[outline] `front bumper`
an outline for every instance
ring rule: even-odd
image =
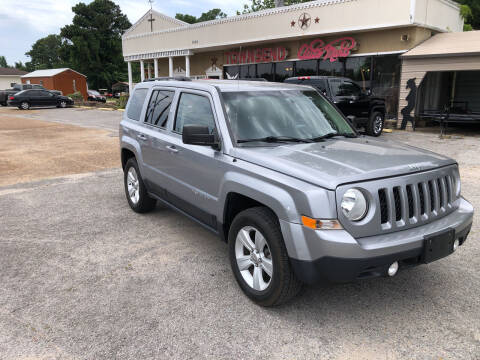
[[[419,227],[393,233],[355,239],[346,230],[313,230],[298,224],[280,221],[287,249],[294,272],[299,279],[306,283],[315,283],[320,281],[337,282],[348,282],[360,279],[385,275],[390,264],[396,261],[400,262],[400,268],[404,268],[417,265],[422,263],[421,256],[423,252],[424,240],[426,236],[450,229],[455,229],[455,237],[463,245],[471,229],[473,218],[473,206],[461,197],[458,209],[452,213],[431,223]]]

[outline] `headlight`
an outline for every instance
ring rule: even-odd
[[[460,176],[458,168],[457,168],[453,171],[453,175],[455,175],[452,177],[453,183],[453,189],[455,193],[455,198],[459,198],[461,194],[461,183]]]
[[[357,189],[352,188],[352,189],[347,190],[343,196],[341,203],[341,208],[343,213],[349,220],[354,221],[359,221],[363,219],[366,215],[368,210],[368,204],[367,200],[361,191]]]

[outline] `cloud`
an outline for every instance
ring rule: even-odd
[[[6,56],[8,63],[12,64],[17,61],[25,62],[30,59],[23,54],[31,49],[31,45],[37,40],[50,34],[58,34],[63,26],[71,23],[74,14],[71,9],[80,0],[17,0],[14,6],[11,0],[0,0],[0,48],[0,55]],[[156,0],[153,4],[153,9],[172,17],[177,13],[184,13],[196,16],[213,8],[219,8],[230,16],[235,15],[235,11],[243,8],[243,3],[249,3],[249,0]],[[150,6],[147,0],[114,0],[121,8],[133,24],[147,12]],[[84,0],[86,4],[92,0]]]

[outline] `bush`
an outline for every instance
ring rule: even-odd
[[[125,109],[127,103],[129,98],[129,95],[127,94],[125,95],[121,95],[118,101],[118,108],[123,109]]]
[[[82,96],[81,92],[77,91],[78,92],[72,93],[74,94],[66,95],[72,98],[75,102],[81,102],[85,99],[83,99],[83,94]]]

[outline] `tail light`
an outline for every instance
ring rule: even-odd
[[[14,100],[14,96],[9,96],[9,100]]]
[[[298,77],[298,80],[310,80],[311,79],[310,76],[301,76],[303,77]]]

